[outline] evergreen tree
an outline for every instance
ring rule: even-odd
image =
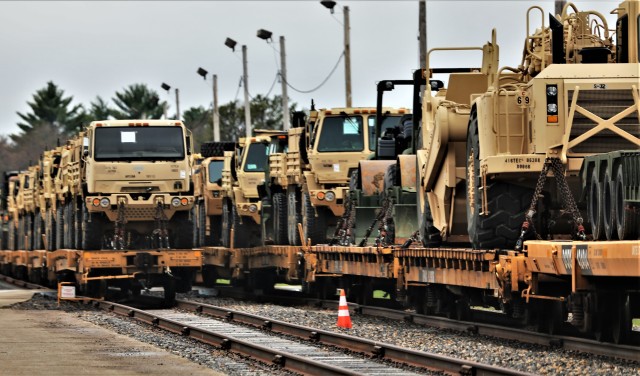
[[[167,102],[160,102],[158,93],[148,88],[147,84],[132,84],[126,88],[121,92],[116,92],[113,101],[117,108],[110,113],[117,119],[158,119],[162,117],[163,113],[163,109]]]

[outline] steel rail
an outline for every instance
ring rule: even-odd
[[[356,372],[285,352],[275,350],[243,340],[234,338],[230,336],[157,316],[143,310],[116,303],[104,301],[94,301],[93,305],[98,308],[137,320],[171,332],[195,339],[201,342],[252,358],[267,364],[273,364],[294,372],[305,374],[344,375],[362,375]]]
[[[270,319],[256,315],[201,303],[181,300],[177,300],[177,308],[207,315],[264,329],[273,332],[292,336],[304,340],[332,346],[364,354],[375,358],[384,359],[411,366],[431,370],[437,370],[452,373],[467,375],[525,375],[525,373],[515,370],[419,351],[403,348],[393,345],[338,333],[331,332]]]
[[[44,289],[48,289],[47,287],[28,282],[18,279],[1,274],[0,275],[0,280],[11,284],[18,287],[21,287],[29,289],[37,289],[39,290]]]

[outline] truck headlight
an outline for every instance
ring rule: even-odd
[[[110,200],[107,198],[102,198],[100,201],[100,205],[102,208],[106,208],[110,206]]]
[[[257,210],[257,205],[253,204],[251,204],[248,209],[250,211],[248,212],[255,213]]]
[[[330,191],[325,194],[325,200],[329,202],[331,202],[335,200],[335,193],[331,191]]]
[[[177,207],[180,206],[181,203],[179,198],[178,197],[174,197],[171,201],[171,203],[173,207]]]

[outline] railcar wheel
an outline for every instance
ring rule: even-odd
[[[216,272],[215,267],[208,265],[204,265],[202,268],[202,274],[203,282],[206,287],[214,287],[216,284],[218,277]]]
[[[295,188],[289,188],[287,192],[287,234],[290,245],[301,245],[300,237],[298,229],[298,223],[302,223],[299,195]]]
[[[467,140],[467,227],[470,240],[475,249],[491,249],[496,248],[513,249],[520,234],[520,229],[523,222],[525,212],[530,204],[532,196],[532,191],[515,185],[502,182],[495,182],[487,185],[486,192],[481,192],[482,179],[480,171],[480,150],[478,130],[478,121],[476,111],[472,111],[470,118]],[[487,213],[482,213],[482,197],[485,193],[487,198]]]
[[[230,247],[230,240],[231,240],[230,236],[232,224],[231,214],[231,210],[230,206],[232,205],[229,201],[225,199],[222,205],[222,227],[221,240],[223,247]]]
[[[604,224],[602,212],[602,205],[603,187],[596,173],[592,173],[589,185],[589,195],[587,203],[588,215],[589,221],[591,225],[593,240],[599,240],[604,238]]]
[[[615,230],[619,239],[626,240],[636,239],[640,234],[640,213],[637,208],[629,207],[626,206],[624,201],[625,183],[625,177],[623,171],[623,166],[619,165],[615,174],[615,179],[613,183],[613,195],[614,199],[613,210],[616,221],[616,228]]]
[[[287,200],[284,194],[280,192],[273,194],[273,220],[272,218],[274,229],[273,233],[274,235],[274,240],[276,245],[286,245],[289,243],[288,238],[288,219]]]
[[[56,249],[61,249],[65,248],[64,241],[64,231],[65,227],[64,220],[64,205],[58,206],[56,211],[55,230],[55,235]]]
[[[98,280],[94,280],[88,281],[86,287],[89,297],[100,299],[105,298],[107,293],[107,280],[103,279]]]
[[[619,344],[628,343],[633,333],[632,330],[633,308],[632,295],[629,293],[625,293],[618,298],[616,306],[618,307],[616,311],[613,315],[612,326],[612,338],[614,343]]]
[[[304,214],[302,219],[304,232],[305,242],[309,239],[311,239],[311,245],[325,243],[326,227],[326,219],[322,210],[322,208],[314,208],[311,203],[310,197],[308,192],[304,192],[302,196],[302,207],[304,210]]]
[[[162,286],[164,290],[163,301],[163,305],[170,307],[175,305],[176,299],[176,279],[172,276],[165,274],[162,279]]]
[[[455,303],[455,311],[456,319],[460,321],[466,321],[470,319],[471,315],[471,310],[469,300],[463,297],[459,297]]]

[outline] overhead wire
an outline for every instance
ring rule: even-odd
[[[344,50],[339,57],[338,60],[326,78],[318,85],[312,89],[308,90],[301,90],[294,87],[286,80],[285,81],[286,85],[295,91],[304,94],[311,93],[321,88],[331,77],[336,70],[338,66],[345,54]]]

